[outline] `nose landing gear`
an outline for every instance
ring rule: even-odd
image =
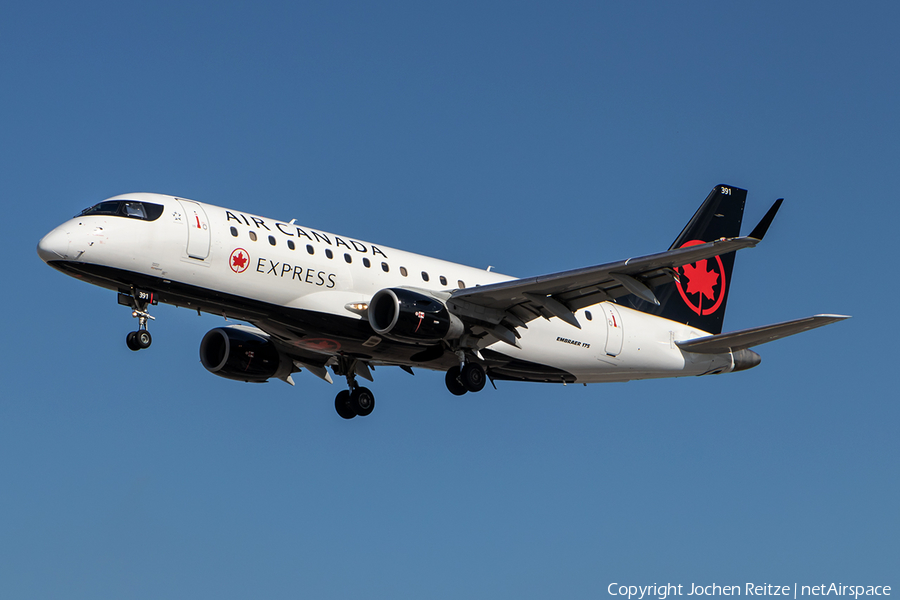
[[[118,298],[119,305],[120,304],[132,307],[132,316],[139,319],[139,327],[137,331],[131,332],[126,336],[126,344],[128,348],[134,351],[148,348],[152,342],[152,337],[147,329],[147,324],[148,320],[156,320],[148,313],[149,305],[154,305],[158,302],[154,293],[132,288],[132,294],[119,293]]]
[[[128,333],[126,337],[126,343],[129,349],[135,351],[148,348],[152,342],[152,338],[149,332],[145,329]]]

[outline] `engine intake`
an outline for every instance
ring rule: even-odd
[[[221,377],[246,382],[262,383],[275,376],[284,377],[291,373],[292,362],[283,356],[272,341],[266,337],[238,327],[214,328],[206,333],[200,344],[200,356],[203,366],[212,373]]]
[[[451,314],[443,302],[425,294],[402,288],[387,288],[376,293],[369,304],[368,311],[368,320],[375,332],[391,340],[422,345],[431,345],[445,339],[453,339],[462,335],[464,327],[459,318]]]

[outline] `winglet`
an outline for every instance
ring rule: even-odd
[[[784,199],[782,198],[777,200],[750,234],[749,237],[759,240],[762,240],[772,222]]]

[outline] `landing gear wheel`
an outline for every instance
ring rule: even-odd
[[[351,419],[356,416],[356,412],[351,404],[350,397],[350,391],[344,390],[337,394],[335,401],[335,408],[340,417],[347,419]]]
[[[148,330],[140,330],[134,333],[134,340],[139,349],[145,349],[149,347],[152,342],[152,338]]]
[[[454,366],[446,372],[445,381],[448,390],[453,394],[457,396],[462,396],[468,391],[464,384],[460,381],[461,377],[460,369],[458,366]]]
[[[461,372],[460,379],[463,386],[470,392],[479,392],[484,388],[486,381],[486,375],[484,369],[478,363],[466,363]]]
[[[374,395],[368,388],[362,387],[358,387],[350,393],[350,404],[353,408],[358,416],[368,416],[374,410],[375,402]]]
[[[136,332],[129,332],[126,337],[126,344],[129,349],[133,351],[141,350],[135,339]]]

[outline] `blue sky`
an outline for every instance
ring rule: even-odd
[[[831,583],[900,586],[900,482],[896,375],[896,177],[900,152],[897,9],[893,3],[381,3],[273,3],[24,2],[5,7],[0,25],[0,175],[4,210],[0,422],[0,598],[135,598],[604,598],[609,583]],[[665,250],[715,183],[748,188],[745,233],[778,197],[787,198],[763,245],[738,255],[725,325],[727,331],[830,311],[854,316],[848,321],[758,348],[762,366],[736,375],[582,387],[502,383],[477,395],[451,397],[440,373],[376,370],[378,407],[372,417],[345,422],[333,413],[334,388],[307,374],[296,375],[297,386],[241,384],[214,377],[198,363],[199,339],[221,319],[157,306],[152,349],[134,354],[123,343],[134,322],[112,293],[80,283],[43,265],[33,249],[43,233],[100,199],[133,190],[174,194],[524,277]]]

